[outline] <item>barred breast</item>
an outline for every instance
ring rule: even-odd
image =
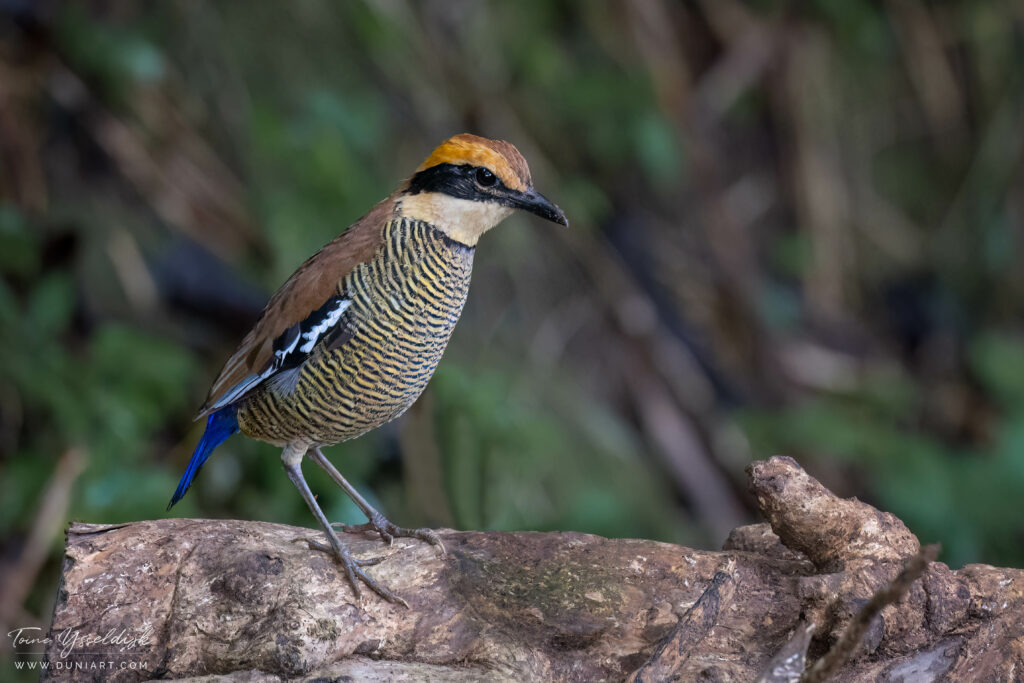
[[[241,431],[252,437],[282,445],[297,440],[325,446],[357,437],[401,415],[420,395],[435,370],[463,308],[469,288],[474,249],[454,241],[426,222],[395,218],[385,226],[383,240],[373,259],[357,266],[339,285],[339,293],[351,301],[339,324],[344,326],[330,343],[323,343],[293,374],[276,377],[257,388],[239,405],[238,420]]]

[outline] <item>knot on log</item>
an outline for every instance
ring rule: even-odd
[[[841,500],[804,471],[791,457],[775,457],[768,461],[756,462],[748,467],[750,490],[774,532],[785,546],[806,556],[820,572],[837,572],[850,567],[865,566],[879,562],[902,561],[917,554],[920,549],[919,541],[899,519],[890,513],[880,511],[855,499]]]
[[[734,529],[722,551],[705,551],[645,540],[611,539],[576,533],[440,532],[449,553],[443,557],[427,544],[400,538],[392,547],[352,534],[345,538],[356,557],[384,559],[367,570],[410,603],[407,610],[369,596],[357,605],[343,574],[329,556],[294,541],[312,535],[310,530],[256,522],[170,519],[109,526],[75,524],[69,529],[65,563],[45,658],[64,665],[48,669],[43,678],[77,680],[84,676],[125,681],[222,675],[234,680],[593,680],[823,680],[1010,680],[1024,665],[1024,571],[973,565],[954,571],[930,559],[900,519],[857,500],[840,500],[788,458],[776,458],[749,467],[750,489],[768,522]],[[98,658],[110,666],[97,671]]]

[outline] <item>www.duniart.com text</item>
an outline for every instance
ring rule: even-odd
[[[15,661],[14,665],[16,670],[68,670],[85,671],[118,670],[128,669],[135,670],[143,670],[147,668],[144,662],[86,661],[54,661],[43,660],[39,661]]]

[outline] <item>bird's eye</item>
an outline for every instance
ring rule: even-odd
[[[476,172],[476,180],[478,184],[484,187],[489,187],[494,185],[497,181],[496,175],[486,168],[478,168]]]

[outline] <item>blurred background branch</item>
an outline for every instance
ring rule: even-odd
[[[538,186],[565,207],[574,227],[562,233],[516,218],[481,245],[472,295],[449,352],[421,404],[397,426],[331,450],[342,471],[398,522],[478,529],[566,529],[715,547],[750,511],[741,470],[755,455],[792,454],[837,494],[860,496],[896,513],[926,542],[942,539],[950,563],[1024,564],[1019,497],[1024,485],[1024,173],[1024,4],[1018,0],[742,2],[403,1],[258,3],[0,0],[0,558],[4,586],[33,584],[3,618],[46,622],[58,571],[60,538],[51,518],[66,500],[70,517],[101,523],[158,518],[199,433],[190,420],[211,378],[276,287],[303,259],[361,215],[439,141],[462,130],[512,140],[533,163]],[[240,439],[225,444],[176,514],[307,523],[271,447]],[[310,473],[332,520],[362,521],[347,499]]]

